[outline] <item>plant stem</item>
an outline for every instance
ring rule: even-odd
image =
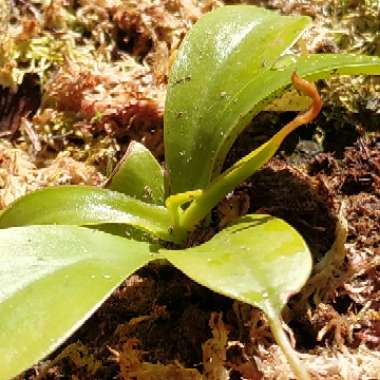
[[[286,357],[291,368],[295,375],[298,380],[312,380],[309,374],[298,357],[296,352],[291,345],[287,336],[284,331],[282,327],[281,322],[279,315],[274,312],[270,313],[266,313],[270,327],[277,344],[279,345],[282,351]]]
[[[293,131],[300,126],[310,122],[319,114],[322,104],[317,90],[313,84],[302,79],[293,72],[292,80],[295,87],[312,98],[313,102],[312,106],[305,112],[300,114],[293,120],[287,124],[267,142],[241,159],[228,169],[217,177],[199,196],[195,198],[188,208],[179,216],[179,226],[186,230],[193,230],[200,221],[205,218],[212,208],[216,206],[221,199],[227,194],[249,177],[267,162],[276,152],[285,138]]]
[[[189,230],[184,228],[180,223],[180,218],[183,213],[182,205],[191,202],[202,194],[202,190],[195,190],[182,193],[175,194],[168,197],[165,202],[165,205],[171,217],[173,225],[172,234],[173,241],[177,243],[183,242],[186,238]]]

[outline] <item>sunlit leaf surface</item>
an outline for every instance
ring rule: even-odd
[[[129,275],[145,264],[153,257],[149,244],[125,239],[85,228],[66,226],[33,226],[12,228],[0,231],[0,356],[1,360],[0,371],[0,379],[9,379],[30,366],[47,354],[51,352],[88,318],[113,290]]]
[[[143,145],[133,140],[129,146],[126,154],[115,169],[106,186],[111,190],[117,191],[136,198],[149,203],[158,204],[163,205],[165,200],[164,179],[163,170],[158,162],[149,150]]]
[[[169,232],[170,226],[170,218],[165,207],[146,203],[118,192],[94,187],[80,186],[61,186],[42,189],[25,196],[12,203],[0,216],[0,228],[25,225],[41,225],[50,224],[73,225],[95,225],[107,223],[129,224],[143,229],[167,240],[172,240]]]
[[[204,16],[190,31],[178,52],[171,72],[165,111],[165,142],[166,158],[170,176],[171,194],[203,187],[208,184],[214,166],[222,153],[226,153],[233,140],[242,129],[236,130],[236,124],[242,116],[239,111],[235,114],[231,113],[231,101],[237,102],[236,106],[244,110],[245,106],[239,104],[239,92],[247,82],[257,80],[260,74],[274,63],[278,58],[297,38],[309,22],[309,17],[283,17],[274,12],[251,6],[226,6]]]
[[[271,310],[279,313],[291,294],[296,293],[303,285],[311,272],[312,260],[308,248],[302,237],[297,231],[282,220],[268,215],[247,215],[220,232],[209,241],[199,246],[177,251],[163,251],[165,257],[175,266],[197,282],[217,292],[225,295],[259,307],[267,312]]]
[[[191,30],[178,52],[171,73],[165,111],[165,142],[166,158],[170,176],[171,194],[204,187],[220,172],[226,155],[237,136],[258,112],[290,86],[292,72],[296,71],[302,77],[313,79],[326,78],[335,74],[380,74],[380,58],[349,55],[332,55],[280,56],[297,38],[308,23],[308,17],[284,16],[262,9],[251,6],[231,6],[221,8],[203,17]]]

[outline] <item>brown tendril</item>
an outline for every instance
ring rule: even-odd
[[[322,101],[319,94],[317,89],[314,83],[308,81],[298,76],[296,72],[293,72],[291,78],[294,87],[299,91],[308,96],[312,99],[312,104],[308,110],[299,114],[290,122],[282,129],[286,134],[288,134],[300,126],[309,123],[316,118],[321,110],[322,106]]]

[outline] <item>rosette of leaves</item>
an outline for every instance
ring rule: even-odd
[[[153,260],[166,260],[197,282],[217,292],[261,308],[266,314],[274,336],[298,379],[307,379],[308,375],[291,346],[281,326],[281,311],[290,296],[301,288],[310,274],[312,261],[307,245],[297,231],[283,221],[268,215],[246,215],[221,231],[209,241],[194,247],[186,248],[186,237],[228,192],[251,175],[272,157],[287,134],[319,112],[316,96],[308,118],[301,116],[278,132],[274,137],[221,174],[221,169],[228,150],[238,135],[258,112],[292,85],[292,72],[304,78],[314,80],[337,74],[380,74],[380,58],[350,55],[284,55],[311,21],[307,16],[284,16],[253,6],[228,6],[207,14],[194,26],[181,45],[171,71],[165,113],[165,150],[169,179],[166,189],[162,167],[142,144],[133,143],[105,188],[65,186],[40,190],[19,199],[0,214],[0,378],[9,379],[50,353],[82,324],[126,277]],[[309,95],[304,81],[293,75],[294,85]],[[176,244],[178,249],[165,249],[164,241]]]

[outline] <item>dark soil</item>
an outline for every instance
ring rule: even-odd
[[[39,107],[41,102],[41,89],[40,89],[38,76],[34,74],[26,74],[24,77],[22,82],[14,94],[9,88],[7,88],[0,86],[0,137],[7,136],[13,136],[16,132],[24,115],[33,116]]]

